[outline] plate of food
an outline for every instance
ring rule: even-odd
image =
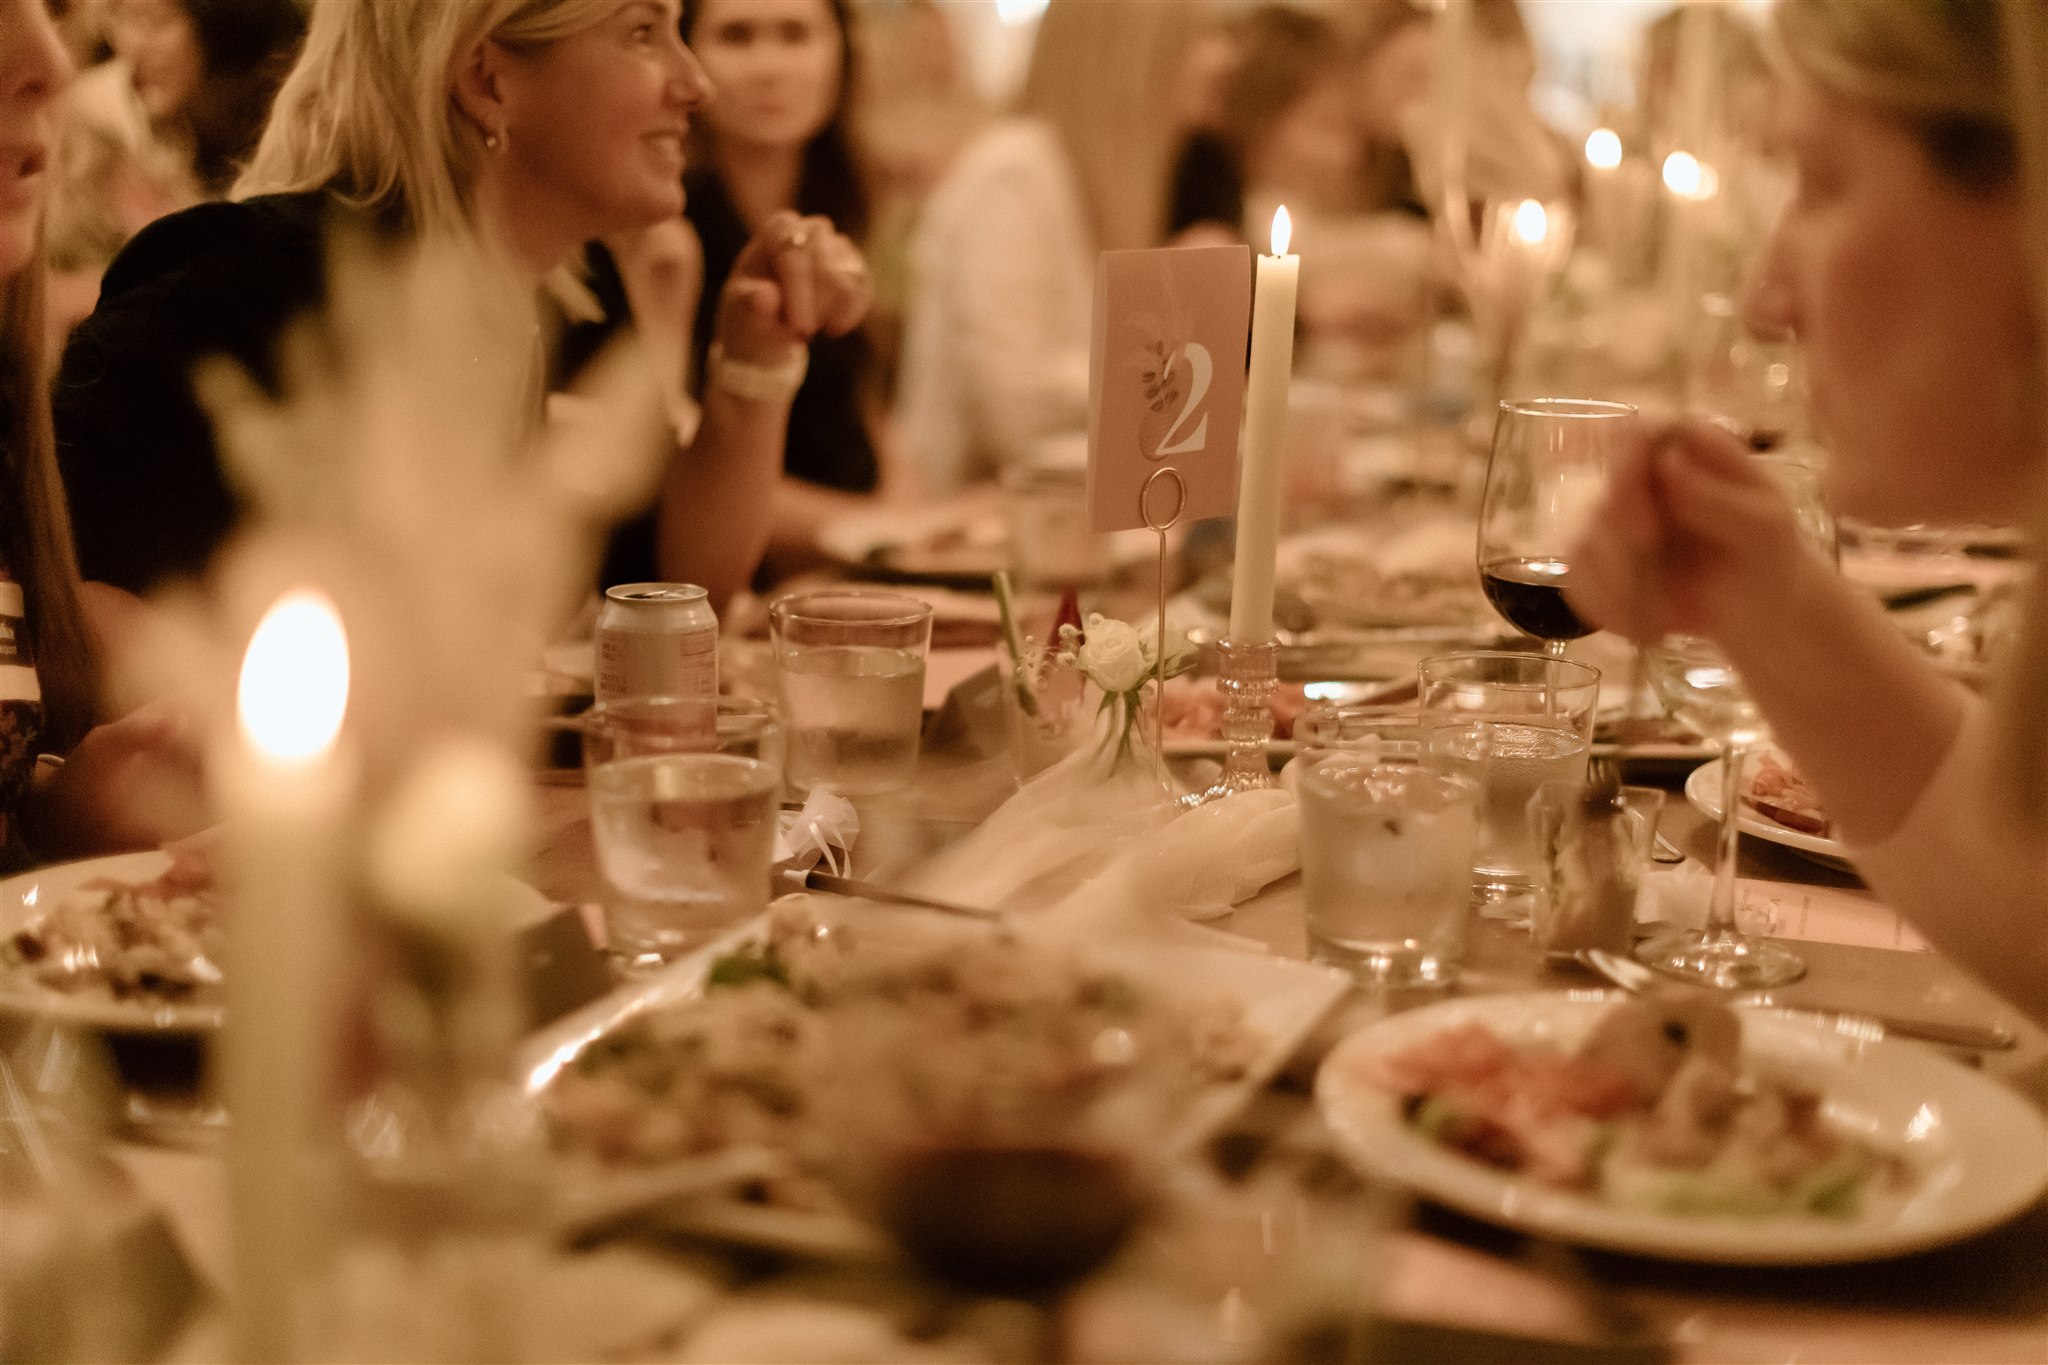
[[[1738,826],[1744,833],[1792,849],[1815,861],[1842,871],[1855,871],[1842,844],[1831,837],[1831,824],[1815,793],[1789,761],[1774,752],[1761,755],[1745,782]],[[1713,821],[1721,818],[1722,760],[1716,759],[1692,771],[1685,785],[1685,794],[1693,806]]]
[[[886,1116],[903,1131],[941,1133],[1017,1100],[1022,1076],[1033,1121],[1066,1113],[1149,1112],[1161,1121],[1142,1130],[1153,1155],[1184,1153],[1215,1131],[1280,1068],[1349,985],[1341,974],[1295,960],[1196,946],[1147,944],[1142,951],[1061,946],[1001,925],[796,895],[685,960],[551,1025],[523,1047],[518,1070],[559,1154],[596,1207],[630,1207],[639,1188],[662,1188],[665,1169],[688,1181],[709,1162],[740,1162],[747,1176],[663,1210],[669,1225],[798,1250],[855,1249],[869,1242],[833,1177],[851,1129]]]
[[[221,902],[203,846],[188,844],[173,852],[141,852],[44,867],[0,881],[0,1013],[37,1016],[115,1032],[208,1031],[223,1020],[221,958],[225,934]]]
[[[1317,1103],[1349,1156],[1372,1173],[1481,1220],[1574,1243],[1663,1259],[1745,1265],[1839,1264],[1912,1253],[1982,1233],[2031,1206],[2048,1186],[2048,1121],[2014,1092],[1926,1046],[1871,1036],[1868,1026],[1795,1011],[1730,1007],[1698,995],[1631,997],[1598,992],[1551,992],[1454,999],[1379,1021],[1339,1043],[1317,1075]]]
[[[226,897],[215,881],[215,837],[204,834],[160,850],[110,856],[44,867],[0,881],[0,1014],[38,1017],[112,1033],[198,1033],[219,1029],[225,1018]],[[505,876],[503,903],[510,923],[523,924],[547,915],[550,904],[531,885]]]

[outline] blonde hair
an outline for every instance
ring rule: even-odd
[[[1779,54],[1812,82],[1839,95],[1909,119],[1956,114],[2004,122],[2009,108],[2003,80],[2006,64],[1996,0],[1910,0],[1906,3],[1873,3],[1869,0],[1780,0],[1771,17]]]
[[[617,8],[618,0],[323,0],[313,5],[304,49],[276,97],[268,125],[232,196],[324,190],[374,217],[392,220],[425,239],[475,237],[472,187],[484,148],[484,131],[459,109],[452,94],[461,63],[486,39],[517,48],[534,48],[587,29]]]
[[[2048,16],[2040,0],[1918,0],[1914,3],[1876,3],[1872,0],[1779,0],[1772,30],[1780,60],[1821,88],[1899,119],[1914,129],[1936,168],[1967,188],[1984,192],[2017,190],[2024,204],[2025,247],[2031,262],[2037,396],[2048,402]],[[2006,765],[2001,791],[2020,825],[2038,836],[2048,825],[2048,576],[2037,576],[2029,592],[2017,654],[2001,677],[1999,753]],[[2048,449],[2037,466],[2030,530],[2036,550],[2048,543]],[[2036,414],[2035,437],[2048,433],[2048,414]]]
[[[1191,38],[1208,8],[1199,0],[1053,0],[1042,18],[1018,111],[1051,125],[1071,163],[1100,249],[1154,246],[1162,234],[1174,134],[1171,94]]]

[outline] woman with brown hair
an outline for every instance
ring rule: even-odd
[[[684,175],[685,217],[704,267],[689,340],[692,376],[704,374],[716,324],[716,303],[738,257],[760,223],[778,210],[821,217],[856,244],[866,242],[872,202],[852,118],[858,78],[852,6],[845,0],[685,0],[682,34],[720,94],[693,123],[690,168]],[[903,486],[880,429],[875,350],[863,328],[835,337],[814,337],[808,348],[808,371],[792,402],[770,552],[801,556],[813,551],[819,526],[832,516],[865,504],[867,495]]]
[[[1748,303],[1759,328],[1793,333],[1808,365],[1815,421],[1829,444],[1828,495],[1837,511],[1879,524],[2005,522],[2032,514],[2036,550],[2048,521],[2048,355],[2048,18],[2037,0],[1949,0],[1942,4],[1873,4],[1866,0],[1780,0],[1772,24],[1782,77],[1778,132],[1799,179]],[[1988,704],[1939,673],[1859,590],[1808,549],[1774,483],[1726,433],[1691,421],[1656,431],[1623,465],[1573,562],[1572,597],[1593,620],[1650,640],[1670,630],[1705,637],[1721,648],[1820,797],[1864,878],[1936,945],[2036,1018],[2048,1022],[2048,599],[2037,579],[2018,655],[2001,661]]]
[[[966,150],[927,203],[914,250],[914,283],[897,411],[906,451],[928,492],[948,492],[1024,460],[1046,438],[1086,427],[1094,263],[1101,250],[1153,246],[1161,239],[1172,139],[1171,98],[1189,36],[1202,20],[1200,5],[1052,0],[1042,19],[1017,116],[995,125]]]

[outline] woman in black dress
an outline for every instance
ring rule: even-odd
[[[682,33],[720,93],[694,124],[684,212],[701,252],[704,282],[690,332],[691,374],[702,375],[716,325],[716,299],[745,244],[760,224],[779,211],[822,217],[855,242],[866,239],[871,204],[851,115],[857,66],[852,13],[847,0],[684,0]],[[902,490],[902,473],[883,440],[874,348],[864,330],[811,341],[808,373],[792,405],[771,549],[801,556],[814,542],[819,523],[869,495]]]

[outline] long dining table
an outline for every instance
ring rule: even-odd
[[[2006,1226],[1955,1245],[1889,1261],[1803,1269],[1714,1267],[1558,1248],[1419,1202],[1402,1205],[1391,1229],[1374,1241],[1376,1311],[1402,1328],[1386,1351],[1390,1358],[1736,1362],[2011,1362],[2040,1365],[2048,1354],[2048,1206],[2037,1206]],[[2048,1037],[1914,938],[1854,877],[1745,838],[1741,866],[1745,891],[1774,905],[1777,931],[1793,935],[1810,968],[1804,980],[1777,994],[1784,1004],[1866,1009],[2013,1029],[2018,1047],[1965,1060],[2041,1101],[2048,1092]],[[218,1151],[137,1139],[121,1143],[117,1156],[144,1195],[162,1210],[202,1281],[225,1294],[231,1281],[225,1191]],[[540,839],[527,878],[553,901],[592,907],[603,894],[590,839],[585,793],[575,773],[552,772],[537,784]],[[940,747],[924,754],[911,807],[933,844],[965,832],[1016,788],[1007,756],[980,757]],[[1378,1017],[1387,1007],[1359,995],[1341,1004],[1244,1120],[1268,1128],[1316,1125],[1308,1084],[1318,1055],[1350,1029]],[[1521,930],[1482,920],[1459,989],[1471,993],[1594,984],[1540,965]],[[1299,957],[1306,951],[1298,875],[1277,883],[1217,924],[1274,953]],[[1698,863],[1710,857],[1712,825],[1675,795],[1665,806],[1662,831]],[[1079,1353],[1092,1358],[1124,1358],[1112,1323]],[[572,1352],[582,1338],[570,1333],[553,1349]],[[1827,913],[1801,913],[1818,898]]]

